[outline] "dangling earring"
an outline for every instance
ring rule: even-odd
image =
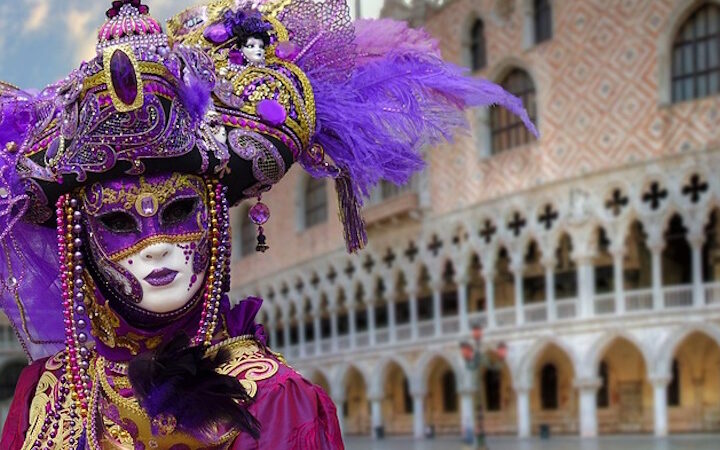
[[[263,226],[270,219],[270,211],[268,206],[261,202],[261,194],[257,198],[258,202],[249,210],[249,217],[254,224],[258,226],[258,230],[256,251],[264,253],[270,248],[267,244]]]

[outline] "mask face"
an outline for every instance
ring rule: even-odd
[[[130,177],[94,184],[83,191],[81,198],[86,219],[91,257],[99,271],[111,289],[125,302],[150,313],[163,314],[180,310],[194,299],[203,283],[209,260],[207,194],[205,184],[201,178],[187,175],[174,174],[148,177]]]
[[[245,59],[249,62],[255,64],[264,64],[266,55],[265,46],[263,40],[258,38],[250,37],[242,47],[242,52]]]

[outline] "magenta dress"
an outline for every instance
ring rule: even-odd
[[[344,449],[335,405],[323,389],[307,380],[268,350],[261,350],[264,357],[275,361],[277,368],[271,376],[257,381],[254,400],[248,409],[261,425],[260,436],[257,440],[246,433],[240,433],[229,446],[208,446],[207,450],[222,449],[245,450],[257,449],[290,450],[333,450]],[[51,358],[44,358],[36,361],[22,372],[5,425],[0,446],[4,450],[18,450],[22,448],[30,427],[30,406],[37,393],[38,382],[49,367],[54,367],[53,371],[58,380],[62,375],[63,367],[47,364]],[[264,344],[265,338],[262,326],[255,324],[254,319],[261,302],[257,299],[249,299],[225,314],[230,335],[253,335],[259,344]],[[188,450],[193,447],[179,445],[176,450]],[[101,344],[97,349],[102,356],[104,350]],[[242,379],[242,373],[238,372],[238,378]]]

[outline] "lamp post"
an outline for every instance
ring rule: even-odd
[[[497,349],[484,352],[482,346],[483,328],[477,323],[472,325],[472,338],[473,342],[464,341],[460,343],[460,348],[462,356],[466,363],[466,366],[471,375],[477,382],[474,401],[475,405],[475,431],[474,435],[475,439],[474,445],[475,450],[487,450],[485,438],[483,398],[484,376],[484,369],[498,370],[502,365],[490,358],[490,354],[494,354],[499,361],[503,361],[507,353],[507,348],[504,342],[499,343]]]

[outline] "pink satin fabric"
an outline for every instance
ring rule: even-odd
[[[281,364],[278,371],[272,378],[258,382],[258,393],[250,410],[261,424],[261,435],[258,441],[243,432],[233,443],[232,450],[344,450],[335,406],[325,392],[319,387],[306,380],[291,368]],[[3,431],[0,446],[1,450],[21,450],[28,427],[29,408],[33,398],[37,384],[45,366],[46,358],[35,362],[24,370],[17,385],[15,395]]]

